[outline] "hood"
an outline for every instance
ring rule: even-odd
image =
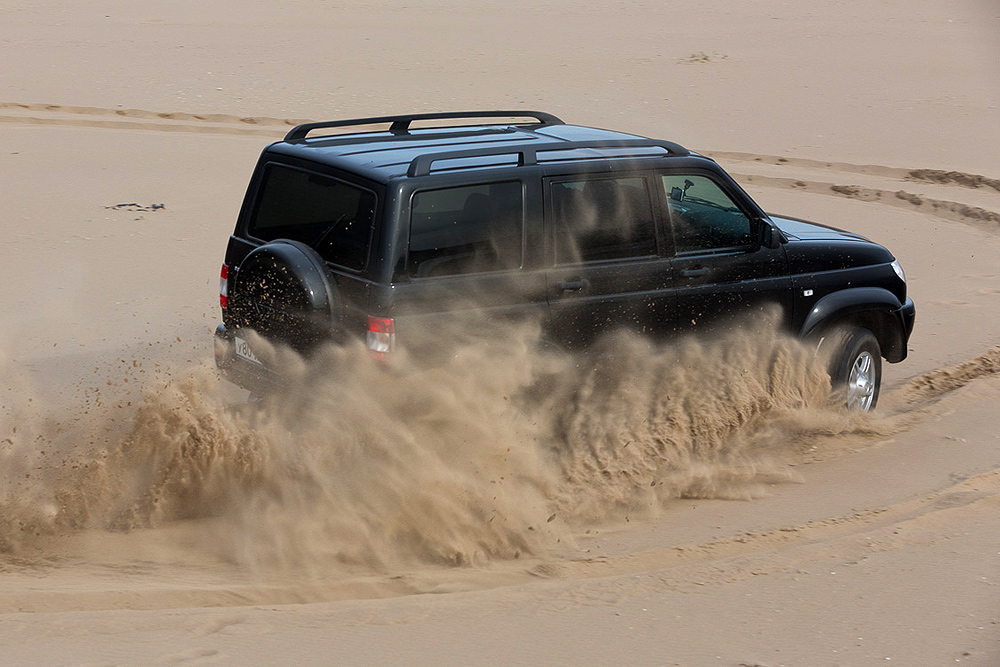
[[[827,226],[794,218],[768,214],[771,220],[789,240],[857,240],[868,241],[866,237],[853,233]]]

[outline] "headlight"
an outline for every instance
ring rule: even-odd
[[[892,268],[898,277],[904,282],[906,281],[904,272],[898,260],[894,260],[891,264]]]

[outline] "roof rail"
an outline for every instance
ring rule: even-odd
[[[460,150],[420,155],[411,161],[407,173],[411,177],[427,176],[434,162],[454,159],[509,155],[518,155],[518,166],[533,165],[538,164],[538,153],[582,149],[652,148],[662,148],[670,155],[683,156],[691,155],[688,150],[676,143],[667,141],[643,138],[635,139],[575,141],[569,141],[557,144],[522,144]],[[653,157],[647,155],[623,156],[624,157]]]
[[[540,124],[551,125],[565,124],[562,120],[555,116],[544,112],[521,110],[495,110],[493,111],[447,112],[426,113],[364,118],[347,120],[329,121],[300,124],[288,132],[284,140],[288,142],[305,139],[309,132],[317,129],[358,126],[386,123],[391,123],[389,131],[396,134],[404,134],[408,132],[410,123],[414,121],[475,118],[535,118]]]

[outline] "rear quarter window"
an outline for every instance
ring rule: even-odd
[[[522,262],[523,214],[523,190],[521,182],[513,181],[415,192],[412,200],[407,264],[410,277],[419,278],[518,269]]]
[[[269,164],[265,168],[256,205],[248,227],[248,233],[257,239],[271,241],[280,238],[296,240],[311,246],[327,261],[352,270],[360,270],[365,267],[369,253],[376,200],[374,193],[341,180],[284,165]]]

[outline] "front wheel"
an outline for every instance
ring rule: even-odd
[[[830,369],[831,385],[836,395],[841,398],[849,411],[868,412],[875,408],[879,395],[881,380],[881,355],[878,341],[872,332],[859,326],[842,331],[837,338],[838,344],[833,356]]]

